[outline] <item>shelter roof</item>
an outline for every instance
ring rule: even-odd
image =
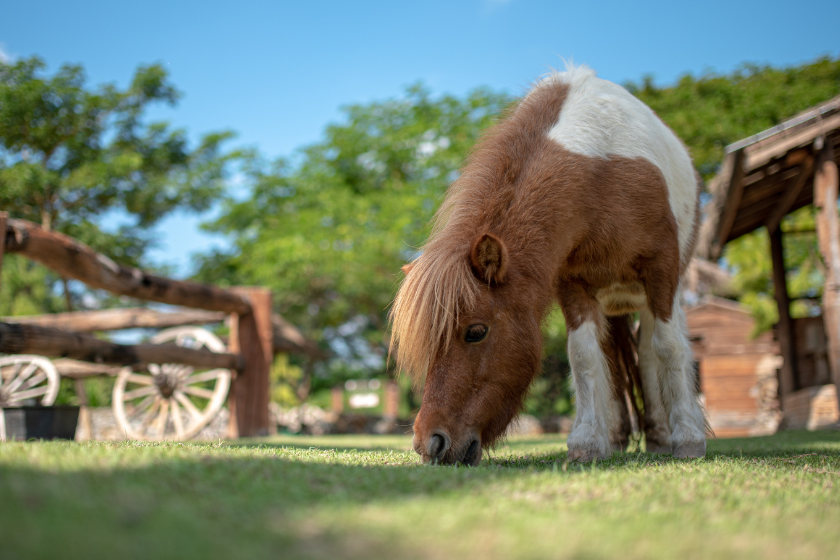
[[[705,208],[706,216],[702,225],[698,241],[698,254],[713,261],[719,258],[725,244],[762,226],[774,231],[786,214],[813,203],[813,185],[816,157],[825,144],[833,148],[836,162],[840,151],[835,148],[840,141],[840,95],[774,127],[727,146],[722,169],[708,187],[713,198]]]

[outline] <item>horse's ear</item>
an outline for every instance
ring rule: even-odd
[[[401,271],[407,276],[411,270],[414,266],[414,263],[410,263],[406,264],[401,267]]]
[[[499,284],[505,281],[509,258],[507,249],[503,241],[489,232],[479,236],[473,244],[470,255],[470,259],[473,270],[478,279],[489,284],[494,283]]]

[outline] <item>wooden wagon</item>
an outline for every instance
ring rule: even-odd
[[[44,264],[66,278],[73,278],[116,294],[189,308],[166,313],[149,309],[124,309],[3,318],[0,322],[0,353],[11,355],[0,358],[0,407],[32,402],[48,405],[55,401],[60,375],[76,379],[77,394],[83,399],[82,379],[94,375],[116,375],[113,397],[114,413],[120,428],[129,438],[179,440],[193,437],[214,418],[227,400],[230,417],[228,437],[263,435],[269,433],[269,369],[275,352],[301,353],[316,358],[321,352],[292,326],[271,311],[271,292],[263,288],[235,288],[229,290],[154,276],[135,268],[121,266],[68,236],[47,231],[28,221],[10,219],[0,212],[0,268],[4,253],[16,252]],[[123,345],[104,341],[86,333],[131,328],[163,328],[147,344]],[[230,336],[227,345],[211,332],[195,325],[228,321]]]

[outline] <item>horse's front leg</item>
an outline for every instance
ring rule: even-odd
[[[576,397],[576,417],[568,439],[569,459],[585,462],[610,456],[612,452],[610,436],[611,430],[620,419],[616,418],[617,410],[606,356],[601,348],[601,341],[606,335],[607,324],[596,303],[581,288],[565,287],[561,294],[560,301],[567,322],[568,350]]]

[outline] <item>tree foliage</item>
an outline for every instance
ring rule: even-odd
[[[180,95],[160,65],[140,66],[125,90],[109,84],[89,89],[81,66],[64,65],[51,76],[45,74],[45,63],[35,56],[12,63],[0,63],[0,207],[16,217],[38,222],[46,229],[64,232],[123,263],[139,265],[150,242],[149,228],[174,208],[207,209],[223,192],[225,164],[235,154],[222,154],[221,145],[231,133],[215,133],[204,136],[197,147],[191,149],[184,130],[173,130],[165,123],[147,123],[143,117],[151,103],[175,104]],[[35,274],[42,284],[50,284],[52,276],[38,267],[17,263],[4,271],[2,314],[54,310],[50,292],[37,296],[20,291],[19,285],[31,285]],[[117,210],[129,221],[115,232],[102,228],[102,217]]]
[[[626,83],[625,87],[654,110],[688,146],[696,167],[706,181],[714,176],[722,163],[725,146],[772,127],[810,107],[840,94],[840,60],[823,57],[811,63],[785,68],[777,68],[747,64],[727,76],[710,72],[698,78],[686,73],[674,86],[657,87],[649,75],[640,84]]]
[[[504,95],[480,89],[461,99],[451,96],[433,97],[420,85],[409,88],[403,98],[344,108],[344,122],[327,127],[323,141],[302,150],[296,167],[281,159],[270,163],[253,157],[244,168],[252,189],[247,200],[228,200],[223,216],[206,228],[234,236],[236,246],[229,252],[210,255],[202,260],[199,278],[216,283],[267,285],[273,289],[277,309],[311,335],[329,342],[342,358],[331,366],[350,375],[383,370],[387,309],[393,297],[400,267],[413,258],[428,233],[427,227],[448,185],[453,181],[464,158],[480,134],[510,100]]]
[[[629,89],[654,109],[689,147],[696,166],[706,180],[715,175],[723,159],[725,146],[779,124],[801,112],[840,94],[840,60],[825,57],[811,63],[782,69],[765,66],[747,65],[730,75],[709,74],[699,78],[686,75],[673,87],[657,88],[648,77],[640,85],[628,84]],[[778,311],[773,296],[772,273],[767,232],[763,228],[727,244],[723,259],[734,273],[733,287],[740,301],[750,308],[757,322],[756,333],[769,329],[778,319]],[[785,262],[788,273],[788,288],[791,296],[797,299],[790,310],[795,317],[818,313],[823,277],[814,234],[785,235]],[[807,207],[785,218],[782,229],[805,229],[814,227],[814,207]]]

